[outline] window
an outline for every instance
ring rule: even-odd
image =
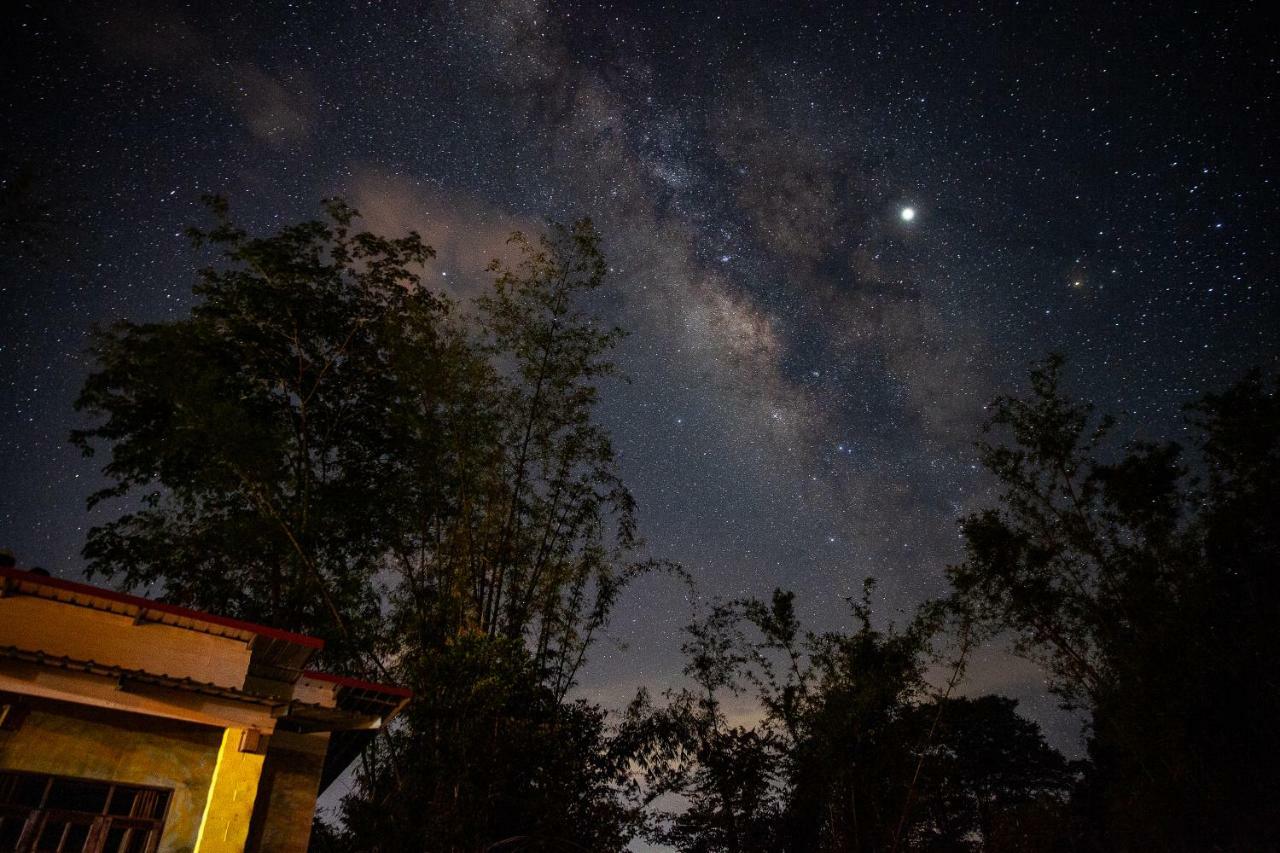
[[[157,848],[171,792],[165,789],[33,773],[0,771],[0,850],[22,853],[153,853]]]

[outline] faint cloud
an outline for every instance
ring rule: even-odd
[[[512,264],[517,259],[517,252],[507,242],[513,231],[522,231],[534,236],[542,230],[542,224],[507,212],[464,193],[446,193],[407,176],[383,171],[371,166],[357,166],[340,192],[362,215],[364,226],[376,233],[395,234],[416,230],[436,251],[436,257],[425,265],[429,286],[464,301],[482,292],[493,276],[484,271],[493,258]]]
[[[145,4],[121,5],[105,20],[92,19],[85,11],[80,24],[103,49],[107,57],[121,61],[146,64],[186,77],[240,115],[245,127],[255,139],[277,148],[306,141],[314,127],[316,97],[313,88],[302,74],[275,74],[243,58],[234,46],[236,40],[194,28],[182,14],[172,9]]]
[[[240,61],[232,65],[230,74],[223,84],[227,94],[242,116],[250,132],[258,139],[274,146],[290,145],[305,140],[312,129],[314,112],[309,86],[297,78],[277,78],[252,63]]]

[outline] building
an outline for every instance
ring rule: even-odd
[[[305,851],[317,797],[409,700],[409,690],[315,672],[307,667],[323,644],[316,639],[0,565],[0,850],[198,853]]]

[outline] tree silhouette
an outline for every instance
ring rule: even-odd
[[[777,591],[769,602],[750,600],[719,605],[689,629],[687,672],[699,688],[677,692],[659,709],[644,695],[631,708],[624,734],[633,738],[653,793],[679,793],[689,807],[657,817],[650,837],[684,851],[762,851],[1018,850],[1051,849],[1045,842],[1064,826],[1066,796],[1075,776],[1061,755],[1046,745],[1036,725],[1017,716],[1014,701],[997,697],[960,699],[930,688],[923,676],[938,625],[931,610],[901,629],[873,627],[868,590],[863,599],[852,603],[857,629],[849,633],[805,633],[794,615],[793,593]],[[724,693],[751,692],[764,713],[758,725],[731,724],[723,709]]]
[[[1271,721],[1280,710],[1280,673],[1274,652],[1280,605],[1276,489],[1280,484],[1280,399],[1275,385],[1254,372],[1222,394],[1209,395],[1187,408],[1190,450],[1172,442],[1113,445],[1114,420],[1066,397],[1061,389],[1062,359],[1054,356],[1033,370],[1030,396],[996,399],[980,453],[1001,486],[1000,505],[969,516],[962,523],[968,559],[951,569],[953,607],[997,631],[1014,632],[1021,652],[1045,665],[1060,696],[1091,711],[1090,768],[1077,804],[1104,850],[1273,850],[1280,842],[1272,807],[1280,790],[1280,770],[1272,759],[1280,742]]]
[[[415,232],[392,239],[356,229],[358,214],[339,200],[325,203],[326,217],[257,237],[234,225],[225,201],[213,197],[214,228],[190,232],[198,244],[222,249],[221,261],[201,270],[191,316],[165,323],[119,323],[95,336],[95,364],[77,403],[94,421],[72,439],[88,453],[106,445],[108,486],[90,501],[128,500],[121,516],[90,531],[85,550],[91,572],[172,601],[323,636],[327,666],[410,685],[419,698],[362,758],[340,829],[320,826],[315,843],[348,850],[419,849],[480,850],[513,838],[527,849],[560,845],[619,848],[639,817],[627,798],[626,763],[614,756],[602,710],[565,697],[626,581],[654,566],[628,559],[635,540],[631,498],[615,473],[613,445],[594,417],[598,382],[613,374],[607,354],[621,334],[581,310],[583,297],[604,283],[598,233],[586,219],[536,240],[513,235],[521,261],[513,268],[493,264],[494,285],[468,312],[423,286],[420,266],[434,254]]]

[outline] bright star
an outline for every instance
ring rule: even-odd
[[[903,221],[910,222],[915,218],[915,211],[913,207],[903,207],[900,214]]]

